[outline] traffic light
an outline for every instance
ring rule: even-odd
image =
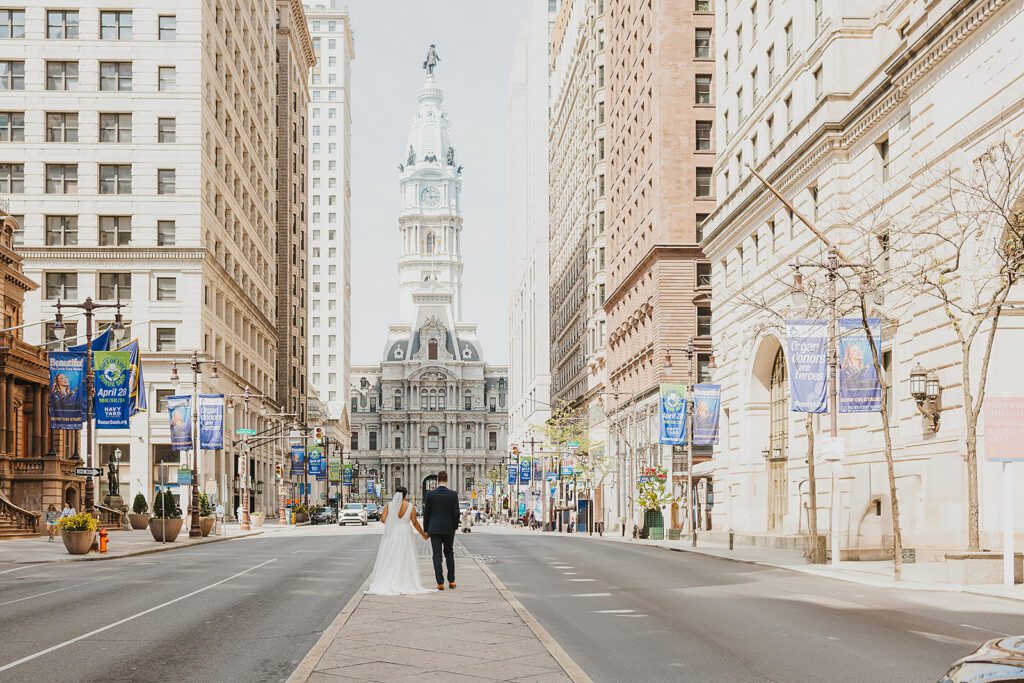
[[[322,427],[314,427],[314,442],[316,446],[323,446],[324,442],[324,432]]]
[[[512,447],[512,455],[518,457],[519,455],[519,451],[518,446],[514,445]]]
[[[275,478],[279,483],[282,479],[283,474],[283,470],[282,465],[279,463],[275,465]]]

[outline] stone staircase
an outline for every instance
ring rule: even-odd
[[[0,493],[0,541],[10,539],[35,537],[41,535],[36,530],[38,516],[13,504],[7,497]]]
[[[0,512],[0,541],[5,540],[19,538],[29,538],[41,535],[33,530],[19,525],[10,518]]]

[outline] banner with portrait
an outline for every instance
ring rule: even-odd
[[[129,427],[130,405],[130,354],[123,351],[94,351],[93,356],[94,388],[94,409],[96,429],[125,429]]]
[[[679,384],[672,384],[666,383],[660,385],[659,416],[659,443],[669,445],[682,445],[686,443],[686,386]]]
[[[86,354],[77,352],[50,352],[48,356],[49,362],[49,409],[50,429],[69,430],[81,430],[85,417],[85,399],[86,393],[84,385]]]
[[[880,412],[882,397],[881,385],[875,369],[870,343],[862,321],[859,317],[839,320],[839,413]],[[876,349],[881,353],[881,318],[871,318],[867,320]]]
[[[199,396],[199,435],[200,449],[215,450],[220,450],[224,448],[224,427],[225,399],[222,394],[206,394]]]
[[[291,446],[291,461],[290,474],[294,477],[300,477],[305,474],[305,446],[300,444],[295,444]]]
[[[187,395],[167,397],[167,406],[169,418],[169,425],[172,450],[178,451],[189,450],[193,449],[192,426],[192,407],[191,396]]]
[[[694,408],[693,425],[694,445],[712,445],[719,444],[721,396],[721,386],[717,384],[696,384],[693,388],[693,402]]]
[[[787,320],[785,324],[786,330],[786,360],[790,391],[790,412],[827,413],[828,359],[828,322],[821,320]]]

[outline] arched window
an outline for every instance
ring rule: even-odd
[[[446,399],[446,391],[441,389],[438,393],[438,407],[443,410],[447,408]]]
[[[439,433],[437,427],[429,427],[428,432],[427,444],[428,450],[438,450],[439,446]]]
[[[431,232],[427,234],[426,241],[426,253],[434,253],[435,247],[435,238],[434,233]]]
[[[785,459],[787,455],[788,438],[789,402],[789,393],[787,369],[783,350],[779,349],[773,362],[770,385],[770,458],[777,460]]]
[[[438,356],[438,344],[436,339],[431,339],[428,344],[428,359],[433,360],[437,360]]]
[[[426,389],[421,390],[421,409],[425,411],[428,407],[428,393]]]
[[[430,410],[437,410],[437,394],[436,390],[431,390],[429,400],[429,406]]]
[[[394,400],[394,407],[397,411],[402,409],[402,392],[400,389],[395,391]]]

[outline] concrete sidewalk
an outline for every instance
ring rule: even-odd
[[[461,552],[457,560],[457,589],[412,596],[370,596],[359,592],[343,610],[291,676],[288,683],[364,681],[394,682],[449,681],[482,682],[505,681],[540,683],[590,680],[490,571]],[[429,558],[421,558],[421,575],[432,585],[433,570]]]

